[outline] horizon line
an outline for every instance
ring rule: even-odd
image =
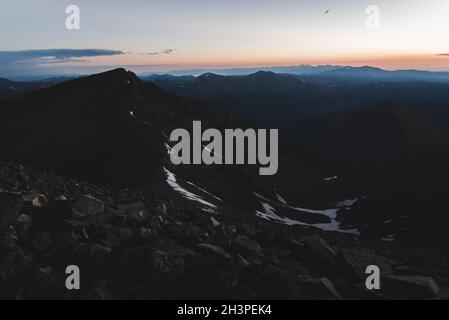
[[[324,67],[347,68],[352,68],[356,69],[369,68],[376,69],[387,72],[413,71],[418,72],[426,72],[440,74],[449,74],[449,68],[446,70],[434,70],[414,68],[406,68],[390,69],[374,66],[376,65],[364,65],[356,66],[340,64],[291,64],[287,65],[271,65],[249,66],[212,67],[205,67],[201,66],[196,68],[195,67],[174,69],[167,71],[159,70],[137,72],[129,69],[137,68],[150,67],[155,65],[141,65],[95,66],[83,67],[86,69],[105,69],[100,71],[81,73],[74,72],[56,73],[50,73],[10,76],[4,76],[0,75],[0,78],[11,80],[17,79],[38,78],[47,79],[57,77],[73,77],[94,75],[118,69],[126,69],[132,72],[138,76],[155,75],[173,75],[177,73],[186,73],[182,75],[186,75],[197,76],[194,74],[200,75],[208,73],[245,70],[252,71],[247,75],[267,70],[262,69],[288,68],[309,67],[315,68]],[[274,71],[266,71],[268,72],[281,73]],[[227,74],[227,76],[231,76],[233,74]]]

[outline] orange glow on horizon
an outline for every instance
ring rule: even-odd
[[[424,54],[416,55],[401,54],[380,56],[376,55],[354,56],[349,55],[345,56],[288,56],[282,57],[276,56],[250,56],[244,55],[232,57],[215,56],[191,55],[178,54],[154,56],[135,54],[124,54],[121,55],[83,59],[66,63],[57,64],[58,66],[71,67],[114,68],[112,67],[126,66],[139,72],[150,71],[169,71],[186,69],[227,68],[261,67],[276,66],[291,66],[304,64],[313,65],[324,65],[365,66],[377,67],[389,70],[408,69],[413,69],[435,71],[449,71],[449,56]]]

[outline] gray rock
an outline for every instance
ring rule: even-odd
[[[264,249],[263,251],[264,253],[265,261],[272,264],[278,264],[279,262],[279,260],[278,255],[276,250],[272,249]]]
[[[218,222],[215,218],[211,216],[210,218],[211,224],[212,222],[213,227],[217,227],[220,226],[220,222]]]
[[[393,270],[390,263],[388,259],[384,257],[376,255],[373,251],[363,248],[358,249],[343,249],[339,255],[339,263],[341,268],[346,271],[349,275],[357,278],[362,280],[366,278],[366,268],[371,265],[377,265],[380,269],[381,275],[385,276],[393,274]]]
[[[342,298],[336,289],[334,285],[329,279],[325,277],[319,278],[311,278],[306,276],[304,277],[300,277],[298,282],[301,289],[312,299],[320,299],[341,300]]]
[[[121,255],[119,259],[118,268],[119,272],[124,274],[128,274],[134,270],[135,270],[136,266],[146,268],[147,258],[147,246],[132,246],[124,248]]]
[[[157,235],[156,234],[151,228],[147,228],[141,227],[139,231],[139,234],[142,239],[147,240],[151,240],[155,239]]]
[[[264,256],[262,248],[258,243],[244,235],[239,235],[233,240],[232,241],[232,248],[236,251],[245,255],[248,255],[254,257],[263,258]]]
[[[135,211],[137,212],[132,212],[125,215],[125,220],[127,225],[132,226],[139,226],[146,222],[147,216],[145,215],[145,211]]]
[[[166,216],[167,214],[167,210],[166,205],[167,204],[163,203],[157,207],[155,211],[156,214],[162,216]]]
[[[17,219],[15,223],[14,224],[14,229],[20,232],[26,232],[31,228],[33,221],[32,217],[28,215],[24,214],[21,214]]]
[[[54,201],[67,201],[67,197],[64,195],[62,194],[54,197]]]
[[[417,299],[434,298],[438,296],[440,290],[439,287],[433,278],[425,276],[412,276],[400,275],[402,276],[395,275],[391,275],[382,279],[382,289],[386,294],[391,296],[395,298],[408,298]]]
[[[151,216],[150,221],[150,226],[152,229],[153,230],[157,232],[162,231],[162,226],[161,222],[162,218],[159,216]]]
[[[247,267],[251,265],[251,263],[239,254],[237,257],[237,260],[240,265],[244,267]]]
[[[2,254],[20,249],[20,247],[17,242],[18,239],[14,232],[6,232],[4,233],[0,233],[0,255]]]
[[[309,237],[304,240],[304,246],[308,253],[318,262],[326,269],[333,269],[336,265],[336,257],[337,253],[327,242],[317,235]]]
[[[198,244],[198,247],[201,251],[212,254],[221,258],[227,261],[231,262],[235,259],[231,255],[222,248],[218,246],[210,244],[204,243],[200,243],[202,244]]]
[[[227,232],[225,233],[231,236],[236,234],[237,232],[237,227],[234,225],[226,225],[225,231]]]
[[[23,206],[23,201],[21,196],[17,194],[11,193],[0,193],[0,231],[7,231],[10,225],[14,223],[17,219]]]
[[[107,213],[112,213],[111,220],[113,224],[123,226],[140,226],[144,224],[147,220],[149,216],[148,212],[146,211],[143,202],[134,202],[136,203],[125,205],[119,205],[117,210],[109,209]]]
[[[83,296],[83,299],[88,300],[112,300],[114,296],[113,295],[110,290],[110,285],[108,281],[106,280],[101,280],[94,284],[96,285],[91,287],[87,293]]]
[[[31,240],[31,243],[34,249],[35,249],[42,252],[48,251],[51,247],[53,243],[53,242],[52,238],[50,234],[46,232],[36,234]]]
[[[257,299],[272,299],[297,300],[306,298],[299,286],[297,279],[297,275],[293,272],[277,268],[258,267],[250,267],[243,271],[240,281],[246,285],[255,292],[257,293]]]
[[[73,204],[72,208],[76,211],[87,216],[100,215],[104,213],[105,207],[103,202],[89,195],[83,195]]]
[[[116,227],[107,225],[105,229],[105,235],[104,240],[107,244],[116,245],[124,244],[131,240],[133,238],[134,234],[133,230],[129,228]]]
[[[90,247],[89,256],[91,272],[93,275],[98,276],[102,275],[108,266],[110,266],[109,259],[112,252],[111,248],[98,244],[92,244]]]
[[[119,205],[118,208],[119,213],[123,214],[136,213],[143,212],[145,211],[145,207],[143,203],[141,202],[136,202],[131,204],[125,205]]]
[[[44,267],[38,268],[39,271],[44,274],[48,275],[53,271],[52,267],[47,266],[49,267]]]
[[[165,273],[169,271],[170,270],[168,264],[168,255],[164,252],[160,250],[154,250],[154,251],[150,253],[149,260],[149,264],[151,269],[159,273]]]

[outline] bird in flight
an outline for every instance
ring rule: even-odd
[[[330,9],[327,9],[325,12],[325,14],[328,14],[330,11]]]

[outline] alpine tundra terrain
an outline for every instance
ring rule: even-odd
[[[154,76],[142,80],[130,71],[117,69],[104,73],[43,85],[16,83],[4,87],[0,106],[0,297],[10,299],[54,298],[69,299],[193,299],[197,298],[272,299],[444,299],[449,297],[448,256],[446,252],[448,217],[447,187],[449,151],[449,108],[444,82],[358,81],[335,77],[303,79],[299,76],[267,72],[227,77],[208,74],[197,77]],[[172,145],[169,140],[170,132],[178,127],[190,130],[194,120],[200,120],[204,128],[280,128],[279,173],[272,177],[258,176],[258,166],[248,165],[223,166],[173,165],[170,160]],[[77,265],[81,271],[81,290],[66,290],[67,265]],[[366,286],[366,268],[372,264],[381,268],[380,290],[368,290]],[[11,87],[24,89],[13,94]],[[410,92],[420,97],[408,99]]]

